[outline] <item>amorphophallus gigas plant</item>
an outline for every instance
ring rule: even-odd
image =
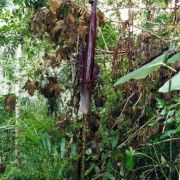
[[[80,84],[80,109],[83,114],[88,114],[90,107],[91,98],[92,90],[94,83],[96,80],[98,76],[99,70],[98,66],[94,63],[95,51],[96,41],[97,21],[97,15],[96,10],[97,4],[97,0],[94,0],[94,2],[92,6],[92,8],[89,25],[89,30],[87,38],[86,45],[82,45],[84,44],[81,42],[80,43],[78,56],[78,60]]]

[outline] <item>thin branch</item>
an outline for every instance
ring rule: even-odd
[[[114,51],[105,50],[97,48],[97,51],[104,54],[104,53],[112,55],[111,54],[113,55],[114,53]],[[126,51],[119,51],[118,53],[124,55],[122,54],[126,54]]]
[[[139,102],[142,96],[142,93],[141,93],[137,101],[133,106],[132,108],[134,108]]]
[[[167,139],[159,142],[153,143],[148,143],[140,145],[143,146],[140,148],[137,149],[137,150],[142,148],[142,147],[148,146],[155,146],[160,145],[167,142],[176,141],[180,141],[180,138],[169,138],[171,139]]]
[[[100,28],[100,33],[102,37],[106,50],[107,51],[108,51],[108,47],[106,41],[102,32]]]
[[[126,143],[130,141],[132,139],[138,135],[139,131],[145,127],[147,125],[153,120],[155,120],[153,119],[157,116],[154,116],[153,118],[148,121],[138,129],[135,133],[122,143],[117,147],[120,148],[125,145],[126,145]]]
[[[151,168],[155,166],[158,167],[160,165],[144,165],[146,166],[142,166],[137,168],[132,171],[135,172],[139,170],[141,170],[145,168]]]
[[[167,40],[166,40],[154,33],[150,30],[144,28],[136,25],[134,23],[132,26],[138,29],[140,29],[158,38],[159,39],[160,39],[165,42],[169,41]],[[120,24],[118,23],[124,23],[124,21],[119,21],[110,19],[110,18],[107,17],[105,18],[112,22]]]
[[[149,8],[143,7],[145,8],[139,7],[131,7],[131,9],[130,7],[131,11],[135,11],[146,10],[152,10],[150,9],[155,10],[153,9],[160,10],[161,9],[162,11],[162,8],[158,8],[152,7],[154,8]],[[129,7],[113,7],[115,8],[108,9],[102,12],[114,11],[117,11],[117,9],[120,10],[129,9]],[[166,8],[163,10],[174,10],[174,8]]]
[[[110,132],[111,132],[121,118],[121,116],[122,116],[125,109],[128,103],[131,98],[132,97],[136,94],[134,93],[130,95],[127,100],[121,112],[121,113],[116,121],[112,127],[111,126]]]

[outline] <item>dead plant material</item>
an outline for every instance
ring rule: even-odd
[[[40,88],[40,91],[42,95],[46,98],[51,98],[57,96],[62,92],[63,92],[63,89],[59,83],[56,77],[48,77],[48,82],[45,86]]]
[[[39,85],[37,81],[35,84],[31,82],[32,81],[28,79],[23,88],[24,90],[25,88],[25,92],[26,91],[30,94],[28,95],[34,96],[35,90],[37,90],[37,89]]]
[[[9,94],[5,96],[4,104],[4,108],[7,112],[11,112],[15,110],[16,100],[16,96],[11,94]]]
[[[57,120],[56,124],[57,128],[63,131],[65,131],[68,127],[70,124],[70,119],[68,117],[64,116],[60,117],[57,119]]]

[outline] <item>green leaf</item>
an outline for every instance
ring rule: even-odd
[[[63,157],[65,153],[65,147],[66,139],[63,137],[61,140],[60,149],[61,147],[61,156]]]
[[[176,130],[167,130],[169,131],[165,131],[164,134],[162,134],[160,138],[163,139],[168,138],[166,137],[170,137],[176,133]]]
[[[92,163],[90,167],[86,170],[85,175],[86,176],[95,168],[96,164],[94,163]]]
[[[56,155],[57,157],[58,154],[56,145],[52,145],[52,151],[53,155]]]
[[[162,8],[166,8],[168,4],[167,2],[169,1],[163,0],[159,0],[158,3],[161,9]]]
[[[176,128],[176,132],[179,133],[180,133],[180,125]]]
[[[43,147],[46,148],[45,137],[44,139],[44,134],[41,133],[40,135],[42,144]]]
[[[72,143],[71,146],[71,156],[76,156],[77,154],[77,147],[75,143]]]
[[[130,150],[126,150],[125,154],[126,152],[125,166],[125,168],[130,171],[133,170],[135,163],[135,158],[136,154],[135,149],[134,151],[131,147]]]
[[[180,90],[180,72],[174,76],[163,85],[159,90],[159,92],[164,93],[165,93],[175,90]]]
[[[176,122],[174,118],[172,117],[170,118],[169,118],[164,122],[169,125],[170,124],[174,124],[172,123]]]
[[[180,117],[176,117],[178,118],[175,118],[176,123],[180,124]]]
[[[168,65],[169,64],[171,64],[175,63],[175,62],[180,60],[180,53],[176,53],[176,54],[172,56],[172,57],[167,60]]]
[[[42,144],[44,148],[48,149],[49,152],[51,152],[51,145],[50,138],[47,132],[46,132],[42,134],[41,133],[41,138]]]
[[[132,79],[136,79],[136,80],[145,78],[148,75],[153,72],[157,70],[162,66],[164,61],[166,60],[167,56],[167,52],[162,55],[156,58],[151,62],[141,67],[134,71],[129,73],[118,80],[115,84],[115,86],[122,84]]]
[[[3,125],[5,126],[0,126],[0,131],[9,130],[14,129],[14,125]]]
[[[89,147],[86,151],[86,153],[89,157],[92,153],[92,151]]]
[[[105,173],[104,177],[103,175],[103,180],[115,180],[115,178],[112,174],[108,173]]]
[[[54,177],[55,175],[54,179],[57,180],[61,177],[62,177],[62,172],[61,168],[57,165],[55,167],[55,173]]]
[[[40,144],[40,137],[39,137],[33,133],[34,132],[28,129],[27,128],[24,132],[24,135],[33,142],[37,144]]]
[[[2,84],[5,83],[10,84],[12,81],[9,79],[5,77],[2,77],[4,78],[0,80],[1,85]]]
[[[113,149],[117,146],[119,138],[118,136],[114,136],[112,139],[112,149]]]

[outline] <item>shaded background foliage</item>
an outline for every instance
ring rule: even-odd
[[[95,59],[101,70],[97,85],[93,91],[93,97],[91,111],[88,116],[89,120],[87,132],[86,157],[86,179],[178,179],[179,165],[179,146],[180,100],[178,91],[161,94],[156,91],[175,74],[170,69],[162,68],[140,81],[131,81],[120,86],[114,87],[114,83],[121,77],[160,56],[168,49],[174,46],[179,52],[177,39],[179,18],[178,11],[178,3],[167,12],[169,1],[159,0],[157,1],[141,1],[144,7],[138,7],[139,1],[108,1],[109,7],[113,8],[112,16],[106,18],[106,13],[102,14],[104,10],[99,2],[100,11],[98,15],[100,26],[98,34]],[[15,60],[14,54],[16,50],[15,46],[21,41],[23,45],[23,56],[20,61],[21,83],[21,106],[20,123],[18,127],[14,127],[15,121],[14,111],[8,113],[4,109],[4,96],[0,97],[1,110],[0,119],[0,178],[5,179],[78,179],[79,173],[79,165],[81,146],[81,115],[77,113],[79,108],[79,83],[77,79],[76,62],[78,36],[85,43],[87,34],[89,11],[89,5],[81,2],[62,1],[61,7],[55,4],[50,5],[45,1],[39,1],[27,0],[23,1],[15,0],[17,8],[11,11],[5,8],[6,1],[1,1],[1,12],[0,20],[7,23],[0,27],[0,44],[6,48],[0,60],[6,75],[4,79],[5,83],[10,84],[9,92],[13,90],[13,85],[17,81],[14,75]],[[21,167],[16,167],[14,162],[15,158],[14,154],[15,128],[19,129],[21,133],[19,138],[21,154],[20,153]],[[125,20],[121,19],[121,13],[115,9],[128,8],[129,19]],[[179,65],[171,66],[178,71]],[[49,21],[45,21],[45,16],[49,17]],[[133,6],[138,11],[132,11]],[[138,28],[142,31],[136,32]]]

